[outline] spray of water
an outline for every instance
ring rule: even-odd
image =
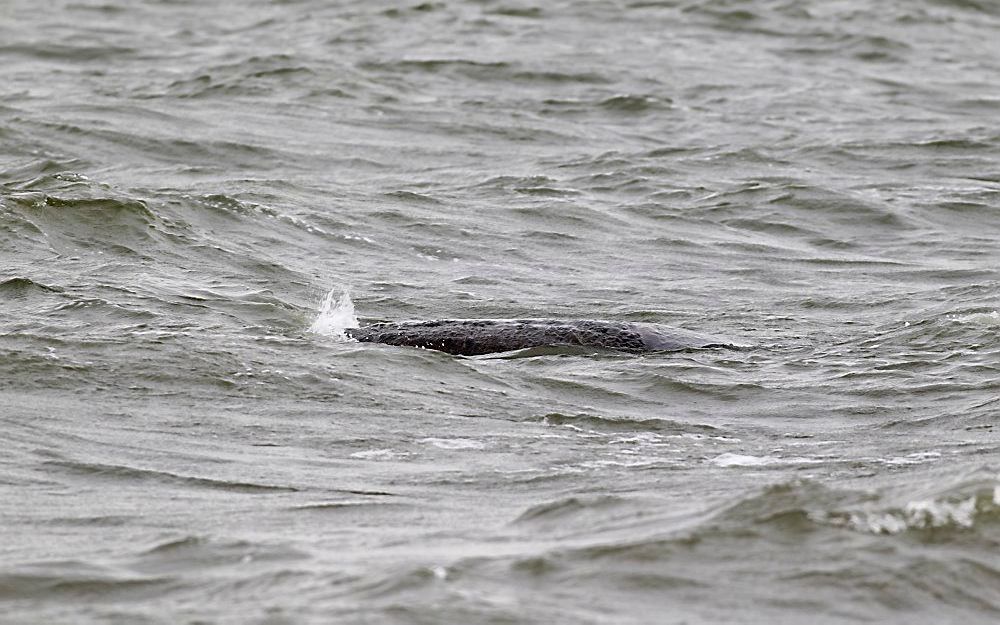
[[[359,327],[353,303],[347,290],[335,288],[329,291],[321,304],[316,318],[310,327],[309,332],[333,337],[346,339],[345,329]]]

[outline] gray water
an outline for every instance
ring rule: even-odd
[[[0,615],[2,623],[993,623],[1000,619],[1000,337],[1000,5],[991,0],[795,1],[476,1],[436,2],[5,0],[0,5]],[[360,320],[550,317],[655,322],[723,337],[747,348],[636,355],[552,349],[469,358],[344,340],[320,310],[325,296],[348,290]]]

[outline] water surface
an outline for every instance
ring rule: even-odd
[[[9,1],[0,8],[0,396],[0,609],[10,623],[995,623],[1000,616],[1000,442],[996,428],[1000,374],[1000,131],[1000,10],[987,1],[787,2],[776,0],[506,2],[140,1]],[[347,288],[361,322],[445,318],[589,318],[659,323],[727,338],[750,349],[635,355],[555,350],[470,358],[342,340],[320,304]]]

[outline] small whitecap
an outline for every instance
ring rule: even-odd
[[[781,458],[774,456],[754,456],[726,452],[711,460],[712,463],[721,467],[748,467],[752,466],[817,464],[823,461],[818,458],[813,458],[797,456],[791,457]]]
[[[398,458],[409,454],[398,452],[392,449],[384,448],[386,449],[371,449],[353,453],[348,457],[369,460],[386,460]]]
[[[659,443],[663,440],[663,437],[655,433],[649,432],[642,432],[627,436],[623,436],[615,438],[609,441],[609,444],[630,444],[647,445]]]
[[[976,496],[958,501],[923,500],[908,502],[901,510],[878,512],[855,512],[850,515],[847,526],[857,531],[879,534],[897,534],[910,529],[927,529],[951,526],[970,530],[974,525],[977,506]]]
[[[928,451],[926,452],[916,452],[899,457],[899,456],[881,460],[882,463],[889,465],[899,466],[920,464],[937,461],[942,456],[941,452],[935,451]]]
[[[712,459],[711,462],[716,465],[722,467],[753,466],[762,466],[772,464],[779,462],[778,458],[771,456],[753,456],[726,452]]]
[[[970,324],[986,326],[995,326],[1000,325],[1000,312],[995,310],[987,313],[974,313],[966,315],[955,315],[949,316],[949,319],[955,322],[963,324]]]
[[[433,566],[430,570],[435,578],[441,580],[445,580],[448,576],[448,572],[446,567],[440,566]]]
[[[969,528],[973,526],[977,500],[974,495],[966,499],[956,502],[929,500],[910,502],[906,505],[904,512],[910,526],[925,528],[952,525],[964,528]]]
[[[658,458],[654,458],[646,456],[638,456],[633,459],[610,459],[596,460],[580,463],[580,467],[587,469],[601,469],[614,467],[637,468],[660,465],[668,462]]]
[[[865,509],[845,511],[834,511],[809,515],[817,522],[873,534],[897,534],[912,530],[924,530],[938,528],[949,528],[965,530],[975,529],[979,515],[993,516],[1000,506],[1000,485],[992,485],[976,488],[974,492],[967,492],[959,497],[947,494],[936,497],[915,499],[887,509]]]
[[[452,450],[473,449],[480,450],[485,448],[485,444],[479,441],[473,439],[457,438],[448,439],[436,438],[424,438],[418,442],[427,443],[442,449]]]

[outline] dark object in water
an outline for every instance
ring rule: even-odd
[[[348,336],[359,341],[433,349],[457,355],[477,355],[548,346],[581,346],[630,352],[675,351],[695,348],[728,347],[733,346],[715,338],[700,336],[694,333],[656,324],[589,320],[528,319],[506,320],[473,319],[414,321],[377,323],[358,328],[350,328],[345,331]]]

